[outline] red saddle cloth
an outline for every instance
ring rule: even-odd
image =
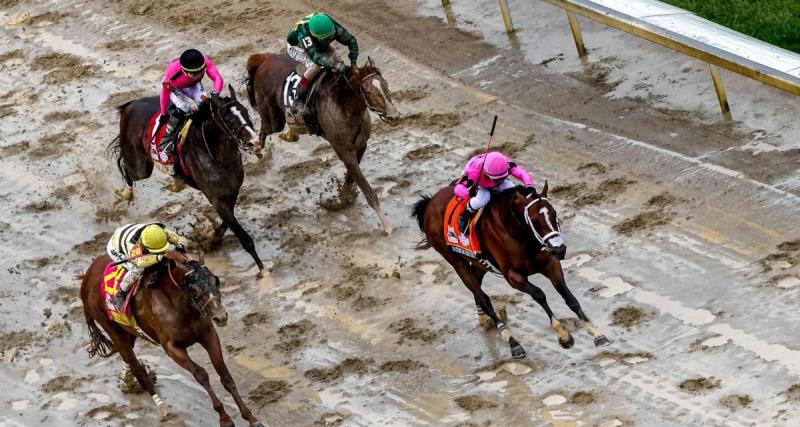
[[[191,176],[187,168],[183,159],[183,144],[185,141],[184,133],[180,132],[178,144],[176,144],[177,150],[173,147],[166,162],[161,161],[159,154],[161,150],[161,142],[166,131],[167,125],[159,127],[156,134],[154,134],[160,113],[155,113],[148,123],[147,133],[148,137],[144,142],[144,148],[149,153],[150,157],[155,163],[167,166],[174,167],[176,159],[175,156],[176,151],[181,172],[187,177]],[[183,131],[185,126],[190,125],[190,122],[184,122],[181,126],[181,131]]]
[[[126,326],[136,327],[136,321],[130,308],[130,302],[132,298],[139,286],[139,281],[134,285],[129,293],[123,306],[122,310],[118,310],[114,304],[114,297],[120,290],[120,283],[124,277],[129,271],[121,265],[113,265],[113,263],[109,263],[104,270],[101,283],[100,296],[108,315],[111,320]]]
[[[467,203],[454,196],[449,202],[445,210],[444,225],[444,235],[446,243],[455,252],[472,257],[477,257],[481,252],[480,246],[476,234],[476,225],[481,215],[482,209],[475,215],[469,225],[469,231],[467,236],[461,235],[458,230],[458,218],[462,212],[466,209]]]

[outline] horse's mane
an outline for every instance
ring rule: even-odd
[[[375,66],[369,63],[368,63],[363,66],[352,69],[351,75],[349,76],[349,80],[350,84],[354,87],[359,87],[363,79],[368,76],[374,73],[380,73],[380,70]]]

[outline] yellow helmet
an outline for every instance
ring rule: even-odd
[[[146,248],[149,253],[157,254],[161,254],[166,252],[169,246],[167,239],[167,236],[164,230],[160,225],[154,224],[149,224],[142,231],[140,239],[142,245]]]

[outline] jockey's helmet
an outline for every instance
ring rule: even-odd
[[[195,49],[187,49],[181,55],[179,61],[183,71],[188,74],[195,74],[204,70],[206,66],[206,62],[204,57],[201,52]]]
[[[483,168],[484,173],[492,180],[498,180],[506,178],[509,174],[509,165],[505,156],[497,152],[489,152],[486,157]]]
[[[157,224],[150,224],[143,229],[140,238],[142,246],[151,254],[161,254],[166,252],[169,246],[169,242],[167,240],[167,236],[163,228]]]
[[[319,40],[326,40],[335,34],[335,27],[332,19],[323,13],[317,13],[308,22],[310,32],[312,36]]]

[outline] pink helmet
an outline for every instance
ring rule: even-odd
[[[502,154],[498,152],[491,152],[486,155],[483,169],[484,173],[492,180],[496,180],[504,178],[509,175],[509,164],[507,158]]]

